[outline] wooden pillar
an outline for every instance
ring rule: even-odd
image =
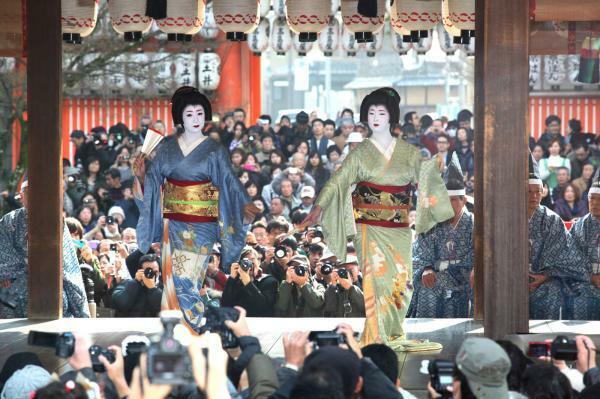
[[[29,177],[28,200],[29,233],[28,237],[29,289],[29,318],[38,319],[54,319],[62,316],[62,235],[63,231],[62,210],[62,174],[61,151],[61,112],[62,69],[61,0],[27,0],[27,98],[28,120],[28,171]]]
[[[485,335],[492,338],[500,338],[509,333],[528,333],[528,228],[527,224],[528,128],[528,73],[529,3],[521,0],[477,0],[476,5],[477,23],[476,32],[478,52],[476,56],[476,109],[475,148],[478,155],[476,167],[477,185],[476,222],[475,235],[482,233],[481,239],[476,240],[477,280],[481,284],[481,267],[485,264],[483,276],[484,300],[484,323]]]

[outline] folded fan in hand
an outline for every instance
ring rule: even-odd
[[[146,156],[150,154],[164,138],[164,134],[154,129],[148,128],[141,151]]]

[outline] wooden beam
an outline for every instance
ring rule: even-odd
[[[29,286],[29,318],[42,319],[54,319],[62,316],[62,235],[63,231],[62,210],[62,192],[61,131],[61,80],[62,70],[61,0],[27,0],[27,86],[29,178],[28,199],[29,234],[28,238]]]
[[[530,0],[531,7],[530,11],[535,21],[600,21],[600,5],[598,0],[573,0],[569,1],[561,0]]]
[[[528,3],[521,0],[477,0],[476,5],[477,23],[476,34],[479,51],[476,58],[476,106],[475,149],[479,153],[476,173],[479,183],[476,216],[476,232],[483,231],[482,241],[476,241],[478,268],[485,264],[483,280],[484,295],[484,327],[485,335],[492,338],[501,338],[507,334],[528,332],[528,231],[526,211],[527,200],[528,98],[528,48],[529,32]]]

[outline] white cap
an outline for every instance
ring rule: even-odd
[[[114,216],[115,214],[119,214],[125,217],[125,213],[122,207],[118,206],[114,206],[109,209],[108,216]]]
[[[315,197],[315,189],[311,186],[305,185],[307,186],[302,187],[302,188],[300,192],[300,198],[306,198],[304,197],[313,198]]]
[[[336,257],[334,253],[327,247],[326,246],[323,252],[323,254],[320,259],[321,260],[325,260],[331,258]]]
[[[347,139],[347,143],[360,143],[363,141],[363,137],[361,133],[357,132],[353,132],[351,133],[350,133]]]
[[[294,167],[290,167],[287,169],[287,173],[290,174],[299,174],[300,172],[300,170],[298,168]]]
[[[358,263],[358,259],[357,256],[350,254],[349,256],[348,254],[345,260],[342,264],[349,264]]]

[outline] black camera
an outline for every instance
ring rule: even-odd
[[[570,339],[565,336],[557,336],[553,341],[551,345],[551,357],[556,360],[573,361],[577,360],[578,351],[577,346],[575,340]]]
[[[238,339],[233,333],[225,324],[226,319],[235,322],[239,319],[240,312],[237,309],[225,307],[219,308],[212,306],[207,306],[205,312],[206,322],[201,329],[201,334],[207,331],[219,334],[222,341],[222,347],[225,349],[234,348],[238,346]]]
[[[451,393],[447,388],[452,386],[453,380],[454,362],[440,359],[436,359],[429,362],[428,370],[432,388],[444,398],[452,398]]]
[[[249,135],[248,137],[248,141],[251,143],[253,143],[255,141],[255,137],[253,135]]]
[[[164,328],[162,335],[157,339],[155,336],[147,351],[147,372],[150,383],[159,384],[184,385],[193,382],[193,378],[192,365],[187,348],[182,345],[174,336],[174,329],[180,322],[180,316],[172,312],[161,312],[160,318]]]
[[[322,275],[327,275],[331,274],[334,269],[334,264],[333,264],[329,262],[326,262],[322,264],[320,270]]]
[[[70,332],[60,333],[62,334],[37,331],[30,331],[28,335],[28,344],[34,346],[49,347],[55,349],[55,355],[62,358],[68,358],[73,355],[75,346],[75,336]]]
[[[277,245],[274,250],[274,254],[276,258],[280,259],[284,258],[287,254],[287,249],[286,247],[282,245]]]
[[[547,342],[529,342],[527,356],[534,358],[543,357],[551,357],[551,343]]]
[[[89,349],[89,353],[91,358],[93,371],[101,373],[106,372],[105,366],[100,362],[99,357],[101,355],[105,357],[111,364],[115,362],[116,359],[114,350],[110,350],[105,348],[103,348],[97,345],[92,345]]]
[[[102,143],[103,142],[99,139],[95,139],[94,141],[94,145],[97,146],[101,145]]]
[[[241,269],[247,272],[252,269],[253,265],[252,261],[248,259],[241,259],[239,264]]]
[[[302,277],[306,275],[308,271],[308,269],[306,266],[302,265],[295,265],[294,268],[294,272],[297,276]]]
[[[94,290],[95,286],[94,281],[94,271],[93,267],[87,264],[83,263],[79,265],[82,276],[84,287],[86,293],[86,297],[89,304],[94,302]]]
[[[122,158],[124,161],[129,161],[130,159],[130,155],[123,155]]]
[[[75,183],[77,180],[77,175],[70,175],[68,176],[67,177],[67,182],[71,184]]]
[[[110,244],[109,249],[109,250],[113,252],[117,252],[118,248],[117,249],[117,244],[113,243],[114,244]]]
[[[106,224],[109,225],[115,224],[115,220],[113,216],[107,216],[106,219]]]
[[[345,335],[338,333],[334,330],[332,331],[312,331],[309,333],[308,340],[313,343],[314,349],[326,346],[338,346],[342,344],[348,344]],[[354,337],[358,337],[358,333],[354,333]]]
[[[340,278],[344,279],[348,279],[349,275],[349,274],[348,270],[344,268],[339,268],[341,269],[337,269],[337,273]]]
[[[314,232],[313,238],[319,238],[322,240],[324,239],[324,235],[321,227],[312,227],[307,230],[307,232]]]
[[[154,279],[156,276],[156,272],[153,268],[149,267],[148,267],[144,269],[144,276],[148,279]]]

